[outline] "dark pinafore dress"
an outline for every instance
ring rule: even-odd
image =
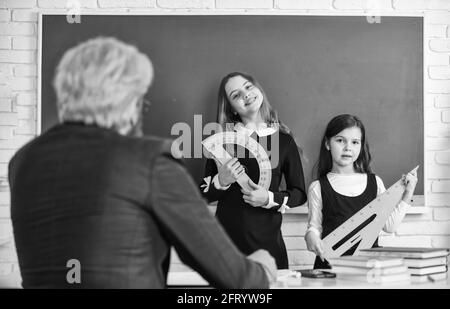
[[[324,238],[366,205],[376,198],[377,194],[377,184],[375,174],[368,173],[367,176],[367,186],[363,193],[358,196],[351,197],[340,194],[333,189],[326,175],[319,179],[321,190],[323,208],[322,209],[323,217],[322,228],[323,226],[322,239]],[[320,258],[316,257],[314,265],[314,269],[329,269],[331,268],[328,261],[322,262]],[[353,247],[346,251],[343,255],[351,255],[356,251],[357,243]],[[378,247],[378,237],[373,246],[374,247]]]

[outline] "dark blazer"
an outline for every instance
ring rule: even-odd
[[[73,123],[55,126],[20,149],[9,164],[9,177],[11,192],[11,216],[20,269],[24,288],[56,288],[71,287],[94,288],[165,288],[170,258],[170,247],[174,246],[182,261],[198,272],[216,288],[268,288],[268,282],[262,266],[245,258],[236,248],[210,213],[195,184],[182,164],[170,155],[171,141],[151,137],[145,138],[124,137],[111,130]],[[66,279],[69,269],[66,263],[72,259],[79,260],[81,267],[81,283],[69,284]]]

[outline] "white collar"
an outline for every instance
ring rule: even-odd
[[[250,123],[245,126],[244,125],[244,124],[240,122],[235,125],[235,131],[238,132],[243,133],[247,135],[251,135],[254,131],[259,136],[266,136],[274,134],[278,129],[279,128],[273,127],[268,127],[266,123],[263,123],[257,126],[255,124],[251,123]]]

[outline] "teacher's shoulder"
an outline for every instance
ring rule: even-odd
[[[158,157],[163,156],[167,158],[178,160],[182,158],[182,152],[178,149],[180,149],[177,144],[176,140],[168,138],[158,137],[159,136],[148,135],[140,138],[140,142],[145,150],[146,153],[152,156]]]

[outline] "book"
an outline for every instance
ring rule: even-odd
[[[432,248],[410,247],[376,247],[378,248],[363,249],[358,251],[358,256],[367,256],[378,257],[382,256],[387,257],[387,256],[391,257],[414,258],[424,258],[441,257],[446,256],[450,253],[448,248]]]
[[[403,273],[408,272],[408,267],[405,265],[396,266],[381,268],[368,268],[362,267],[340,266],[333,266],[332,271],[339,275],[342,274],[346,274],[365,275],[369,274],[370,275],[389,275]]]
[[[448,271],[447,270],[447,266],[445,265],[441,265],[439,266],[435,266],[420,268],[409,268],[410,273],[413,275],[421,275],[439,273]]]
[[[371,268],[375,268],[395,266],[404,265],[402,258],[380,257],[375,257],[377,258],[372,257],[358,256],[344,256],[337,258],[329,258],[328,260],[332,267],[337,266],[350,266]]]
[[[422,259],[416,258],[404,258],[404,262],[406,266],[410,267],[419,268],[425,267],[442,265],[446,265],[448,261],[448,258],[444,256],[445,257],[439,257]]]
[[[415,283],[434,282],[443,280],[447,279],[447,272],[444,272],[440,273],[425,275],[411,275],[411,282]]]
[[[372,283],[376,283],[380,284],[383,283],[406,282],[410,282],[411,278],[410,274],[406,272],[402,273],[389,275],[374,276],[368,275],[362,275],[342,274],[338,274],[338,279],[341,280],[347,280],[363,282]]]

